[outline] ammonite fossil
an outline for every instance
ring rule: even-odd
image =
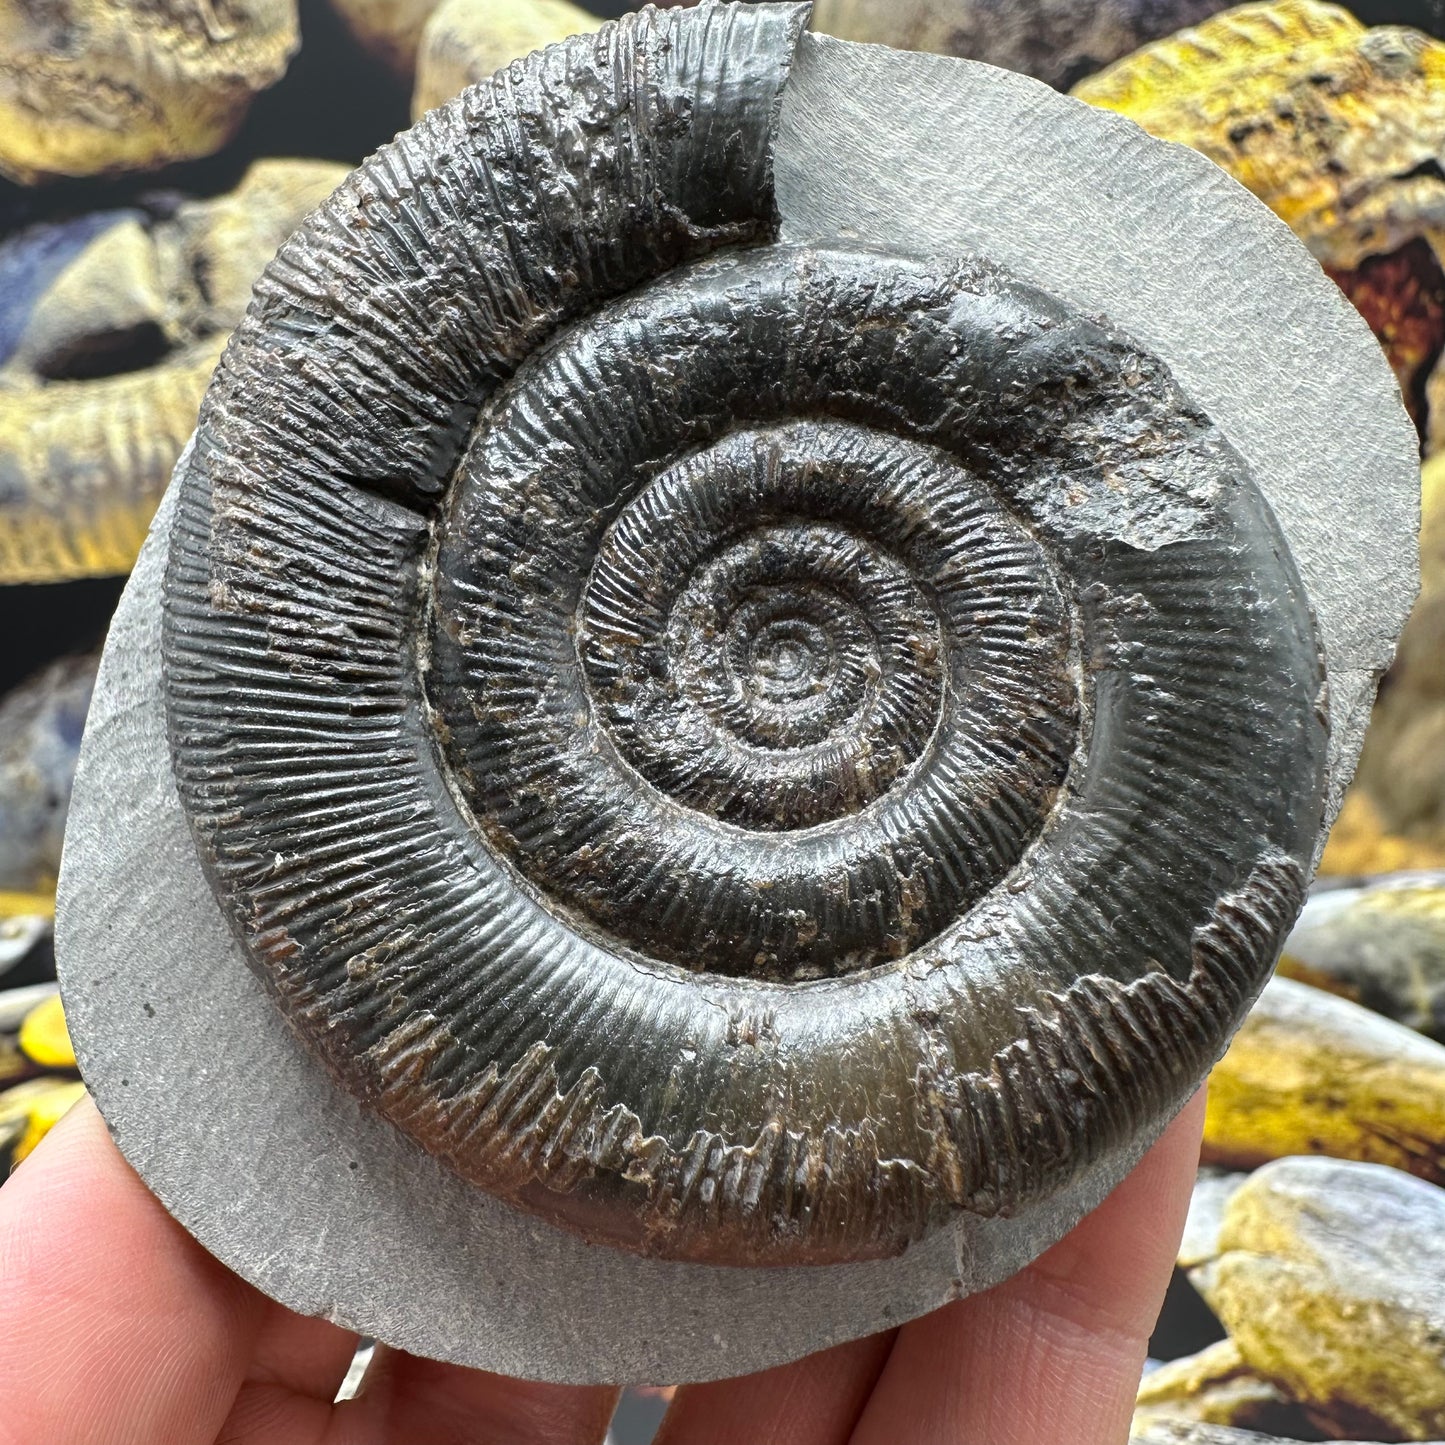
[[[70,577],[125,573],[132,564],[171,471],[192,428],[207,384],[230,329],[241,317],[255,276],[295,225],[339,184],[347,168],[330,162],[269,160],[252,165],[234,192],[202,202],[156,196],[150,205],[31,228],[0,245],[0,266],[7,280],[0,302],[0,582],[47,582]]]
[[[179,488],[165,592],[165,689],[175,773],[207,873],[255,969],[338,1083],[477,1186],[597,1240],[647,1254],[718,1263],[819,1263],[896,1253],[954,1215],[1019,1213],[1175,1110],[1196,1086],[1264,979],[1298,907],[1322,817],[1328,713],[1320,643],[1289,551],[1243,457],[1140,343],[980,258],[876,251],[837,236],[781,241],[770,164],[777,119],[807,6],[714,4],[638,15],[533,55],[432,114],[357,171],[276,256],[219,366]]]
[[[1432,451],[1445,435],[1445,378],[1437,368],[1445,335],[1445,274],[1441,270],[1438,241],[1445,186],[1440,160],[1445,141],[1445,45],[1416,30],[1391,25],[1368,29],[1344,8],[1311,0],[1275,0],[1239,7],[1141,50],[1075,87],[1076,96],[1128,115],[1156,136],[1194,146],[1236,176],[1291,225],[1370,321],[1391,356],[1408,402]]]
[[[86,176],[157,168],[170,162],[209,155],[226,143],[240,125],[255,93],[279,81],[299,42],[295,0],[202,0],[197,5],[161,0],[61,0],[42,6],[7,0],[0,4],[0,155],[0,175],[27,184],[58,176]]]

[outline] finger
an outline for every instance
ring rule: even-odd
[[[1126,1437],[1147,1344],[1170,1278],[1197,1164],[1203,1117],[1202,1096],[1190,1105],[1130,1177],[1063,1241],[1005,1284],[905,1327],[854,1436],[854,1445],[888,1445],[903,1438],[914,1445],[1059,1445],[1115,1445]]]
[[[321,1320],[302,1317],[272,1302],[257,1338],[254,1356],[220,1437],[220,1445],[306,1445],[327,1440],[334,1424],[334,1400],[357,1348],[358,1335]]]
[[[525,1381],[429,1361],[394,1350],[379,1348],[360,1396],[337,1407],[338,1424],[347,1425],[342,1438],[374,1438],[359,1422],[385,1421],[375,1438],[391,1441],[425,1440],[428,1445],[596,1445],[603,1440],[620,1392],[612,1387],[567,1387]]]
[[[332,1404],[358,1347],[359,1335],[322,1320],[299,1315],[272,1302],[257,1340],[254,1358],[246,1374],[247,1387],[265,1385]]]
[[[218,1264],[173,1221],[115,1149],[95,1108],[86,1099],[66,1117],[0,1191],[0,1432],[7,1445],[156,1445],[210,1445],[237,1392],[266,1308],[261,1297]]]
[[[797,1362],[743,1379],[681,1388],[667,1414],[654,1445],[734,1445],[738,1442],[767,1442],[771,1445],[839,1445],[848,1440],[884,1367],[895,1336],[890,1332],[819,1353]]]

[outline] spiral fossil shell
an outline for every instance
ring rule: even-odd
[[[1288,551],[1244,461],[1155,358],[1116,329],[975,258],[879,253],[833,238],[779,242],[770,146],[806,6],[709,4],[637,15],[534,55],[433,113],[357,172],[276,257],[218,370],[180,486],[165,592],[166,701],[176,777],[210,880],[260,977],[338,1081],[474,1184],[598,1240],[650,1254],[723,1263],[811,1263],[895,1253],[958,1211],[1015,1214],[1180,1105],[1224,1045],[1293,922],[1321,818],[1327,732],[1321,647]]]

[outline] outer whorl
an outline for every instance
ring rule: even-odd
[[[433,114],[361,168],[276,257],[217,371],[181,488],[165,596],[167,702],[177,779],[209,876],[255,968],[339,1082],[474,1183],[597,1239],[658,1255],[734,1264],[820,1262],[896,1252],[956,1212],[1016,1213],[1178,1107],[1210,1066],[1266,975],[1298,907],[1321,816],[1326,735],[1321,651],[1293,562],[1245,463],[1157,360],[1115,329],[979,261],[777,243],[769,153],[805,5],[704,6],[638,15],[528,58]]]

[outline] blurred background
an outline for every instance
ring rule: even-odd
[[[1445,1435],[1445,611],[1445,0],[1360,0],[1348,8],[1296,0],[1228,7],[1208,0],[817,0],[813,28],[848,38],[960,55],[1019,70],[1209,155],[1286,220],[1376,332],[1420,436],[1424,512],[1421,599],[1379,700],[1360,772],[1326,850],[1319,882],[1273,982],[1215,1075],[1196,1205],[1142,1386],[1134,1438],[1149,1445],[1240,1445],[1267,1440],[1429,1440]],[[55,989],[50,924],[70,784],[104,630],[222,347],[273,250],[364,156],[424,112],[518,56],[634,6],[546,0],[214,0],[158,8],[139,0],[0,1],[0,1179],[82,1093]],[[613,1427],[615,1445],[649,1441],[666,1401],[655,1391],[628,1396]]]

